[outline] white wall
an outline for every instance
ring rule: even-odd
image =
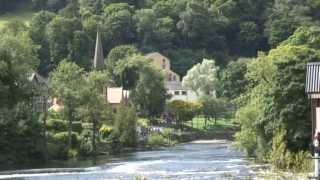
[[[198,101],[198,97],[197,96],[194,92],[190,90],[168,90],[168,94],[171,94],[172,95],[170,100],[168,101],[180,100],[192,102],[194,102]],[[184,91],[188,94],[184,95],[182,94],[183,91]],[[179,92],[179,95],[176,95],[175,93],[176,91]]]

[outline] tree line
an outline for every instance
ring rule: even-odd
[[[92,57],[96,30],[99,24],[101,31],[104,51],[107,55],[110,50],[119,45],[132,44],[144,53],[155,51],[160,51],[169,57],[172,61],[173,69],[181,75],[204,58],[215,59],[218,65],[225,65],[230,61],[235,60],[239,57],[255,57],[258,51],[267,51],[277,46],[281,42],[289,37],[300,26],[304,25],[317,24],[319,20],[317,9],[319,5],[315,0],[309,0],[305,2],[297,0],[261,0],[257,1],[239,0],[222,1],[216,0],[162,0],[158,1],[148,0],[129,1],[95,0],[67,0],[63,1],[49,0],[33,0],[31,5],[38,10],[45,10],[36,14],[30,24],[30,31],[34,42],[41,46],[38,52],[41,61],[39,71],[45,75],[57,66],[58,62],[62,59],[68,57],[75,59],[77,64],[86,69],[91,68],[91,63],[85,59]]]

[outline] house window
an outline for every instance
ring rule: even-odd
[[[175,91],[174,94],[176,95],[180,95],[180,92],[179,91]]]
[[[187,95],[187,91],[182,91],[182,95]]]

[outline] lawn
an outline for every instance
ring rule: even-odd
[[[215,124],[214,120],[208,121],[207,124],[207,130],[222,129],[226,129],[238,127],[230,120],[224,119],[218,119]],[[204,129],[205,125],[205,119],[201,117],[197,117],[193,119],[193,122],[189,121],[186,124],[187,126],[192,127],[195,129],[202,130],[206,130]]]
[[[28,24],[29,22],[32,18],[35,13],[34,11],[28,10],[20,10],[18,11],[10,12],[3,14],[0,15],[0,28],[2,28],[6,23],[14,21],[20,21],[24,22]]]

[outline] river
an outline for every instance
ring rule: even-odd
[[[138,177],[149,179],[232,179],[246,179],[255,177],[257,166],[250,163],[242,153],[233,149],[229,141],[219,140],[213,140],[211,141],[196,141],[189,143],[177,145],[177,146],[156,151],[135,152],[123,154],[119,157],[115,157],[111,159],[98,161],[99,165],[86,168],[59,168],[37,169],[14,171],[1,172],[0,179],[39,180],[113,180],[111,179],[120,180],[135,179]]]

